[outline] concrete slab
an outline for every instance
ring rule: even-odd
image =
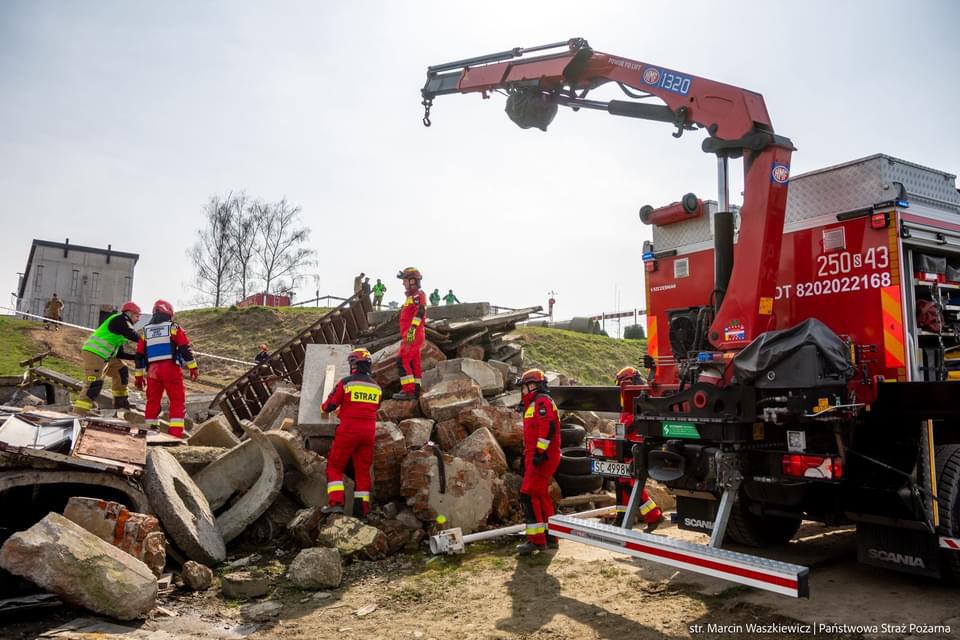
[[[333,384],[349,374],[349,366],[347,362],[347,356],[354,347],[350,345],[311,344],[307,345],[303,373],[303,382],[301,386],[298,420],[299,425],[321,424],[328,421],[321,417],[320,406],[325,399],[324,390],[328,366],[333,365]]]
[[[456,320],[480,318],[490,314],[490,305],[487,301],[437,306],[429,306],[427,310],[427,317],[432,320],[447,319]],[[396,314],[396,310],[368,311],[368,322],[372,325],[381,324]]]
[[[240,441],[234,433],[232,428],[224,415],[220,414],[200,424],[196,428],[187,440],[188,444],[196,446],[224,447],[229,448],[236,446]]]
[[[224,512],[216,517],[216,525],[226,544],[238,536],[270,507],[282,488],[284,474],[282,462],[278,453],[264,433],[255,426],[244,421],[241,425],[249,439],[256,447],[261,458],[260,475],[254,484]]]
[[[223,561],[226,555],[224,541],[215,523],[214,516],[205,496],[186,472],[169,452],[159,447],[149,448],[143,483],[154,510],[168,535],[189,558],[203,564],[215,565]]]
[[[297,419],[299,410],[300,394],[296,389],[280,389],[275,390],[253,421],[256,426],[265,431],[279,429],[285,418]]]
[[[194,477],[194,481],[205,497],[212,510],[216,511],[226,503],[233,494],[248,490],[260,477],[263,461],[258,445],[250,440],[246,440],[199,471]]]

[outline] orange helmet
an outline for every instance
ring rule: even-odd
[[[631,366],[627,366],[618,371],[616,375],[616,384],[620,385],[627,381],[631,381],[640,376],[640,372],[635,368]]]
[[[351,367],[355,366],[359,363],[371,363],[371,353],[366,349],[361,347],[353,350],[349,353],[347,360]]]
[[[409,278],[415,278],[418,282],[422,280],[422,276],[418,269],[414,267],[408,267],[397,273],[397,279],[405,280]]]
[[[129,302],[124,303],[121,308],[121,312],[132,312],[137,314],[141,314],[141,309],[137,304],[132,301],[127,301]]]
[[[523,385],[529,383],[546,384],[546,378],[544,372],[539,369],[530,369],[523,373],[520,379],[520,384]]]
[[[162,300],[158,300],[154,303],[153,310],[153,314],[164,314],[173,317],[174,311],[172,304],[167,301],[160,299]]]

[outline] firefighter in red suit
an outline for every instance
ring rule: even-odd
[[[634,432],[632,425],[634,418],[632,408],[626,403],[623,388],[628,385],[638,385],[643,383],[640,373],[636,368],[627,366],[621,369],[616,375],[616,383],[621,389],[620,399],[621,409],[620,422],[623,427],[625,436],[628,441],[638,443],[643,441],[642,436]],[[641,494],[641,502],[638,511],[643,518],[647,525],[645,531],[649,533],[656,529],[663,520],[663,516],[661,510],[650,496],[645,486]],[[617,501],[615,526],[623,526],[623,523],[632,489],[636,482],[634,478],[618,478],[616,482],[616,497]],[[628,457],[624,460],[628,463],[632,462],[632,458]]]
[[[353,461],[355,480],[354,498],[360,501],[362,517],[367,517],[370,505],[371,475],[376,429],[376,415],[381,401],[382,391],[371,375],[371,355],[365,348],[356,348],[349,355],[350,375],[340,380],[335,388],[321,406],[321,410],[326,414],[339,408],[339,423],[329,454],[326,468],[328,505],[321,510],[325,513],[343,513],[344,497],[343,474],[349,461]]]
[[[544,373],[538,369],[532,369],[525,372],[520,380],[522,399],[518,409],[523,417],[524,474],[520,490],[520,497],[525,516],[527,540],[516,548],[519,555],[529,555],[548,548],[558,548],[557,539],[547,533],[548,518],[556,513],[549,493],[549,486],[560,460],[560,422],[557,407],[549,394]]]
[[[164,300],[157,300],[154,305],[150,323],[143,328],[137,346],[135,380],[136,388],[142,390],[145,386],[147,399],[144,416],[146,425],[153,430],[158,428],[162,394],[166,391],[169,402],[169,434],[182,439],[184,429],[185,399],[182,370],[182,366],[187,366],[191,380],[198,379],[198,367],[191,350],[190,342],[182,328],[173,321],[174,311],[172,305]]]
[[[396,400],[409,400],[419,396],[421,383],[421,358],[420,351],[425,339],[425,326],[427,301],[425,293],[420,289],[421,275],[418,269],[409,267],[398,273],[397,277],[402,280],[405,288],[406,298],[400,313],[400,333],[401,343],[397,361],[400,374],[401,391],[392,397]]]

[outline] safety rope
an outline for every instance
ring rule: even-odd
[[[14,309],[0,305],[0,310],[10,311],[14,314],[38,319],[48,323],[52,323],[82,330],[92,333],[95,329],[62,321],[56,320]],[[193,350],[194,355],[226,361],[255,367],[256,363],[218,355]]]

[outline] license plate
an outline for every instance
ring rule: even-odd
[[[592,473],[596,475],[603,475],[621,477],[631,477],[630,468],[627,463],[612,461],[598,460],[594,459],[592,462]]]

